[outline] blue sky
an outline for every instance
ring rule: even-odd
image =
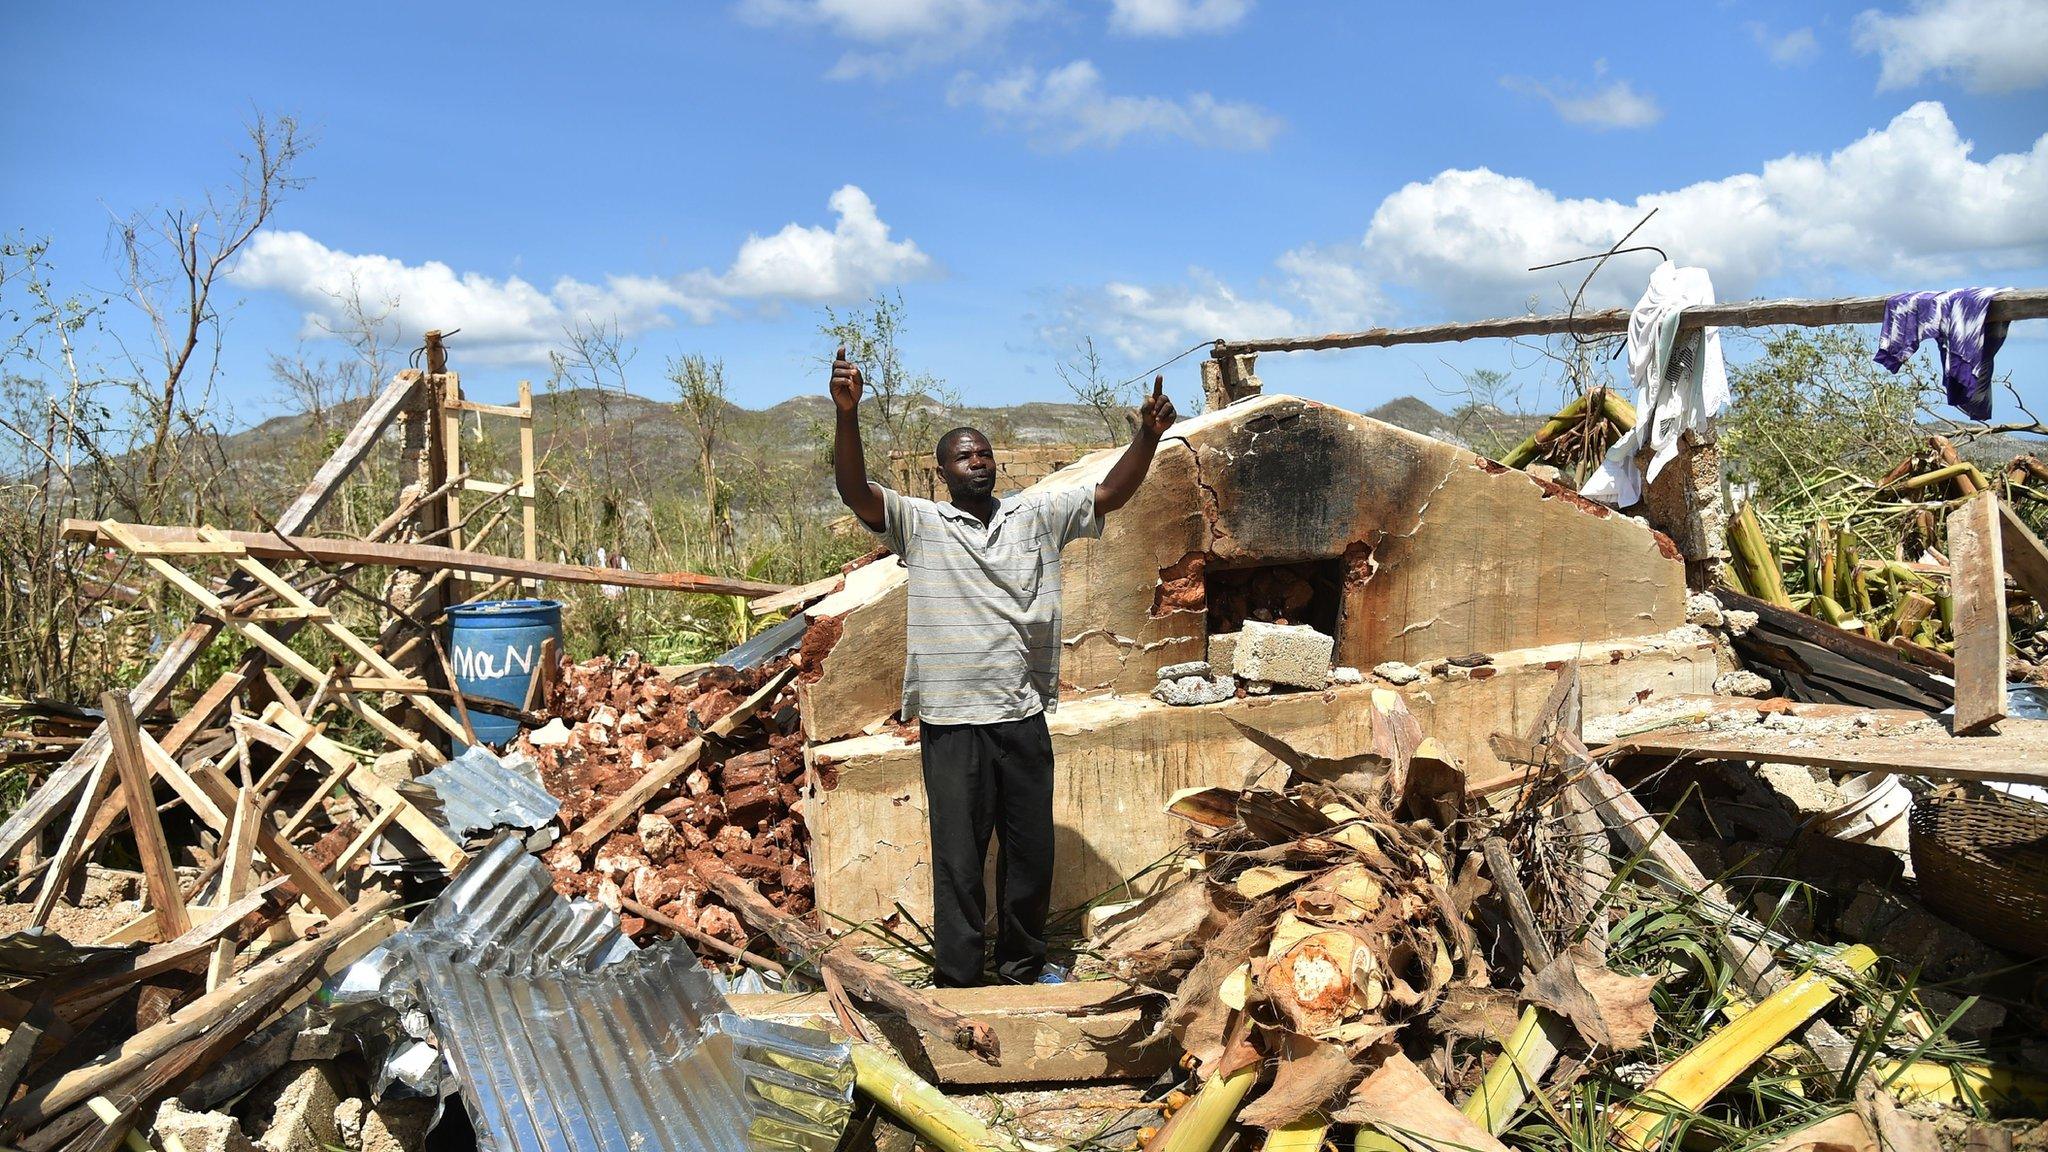
[[[1711,271],[1722,299],[2048,282],[2048,0],[1864,0],[1843,4],[1380,5],[1259,0],[745,0],[668,6],[253,6],[14,4],[9,67],[0,76],[0,229],[46,238],[67,289],[111,288],[111,215],[197,196],[227,180],[251,110],[296,116],[317,143],[299,169],[311,182],[284,205],[234,273],[221,388],[241,423],[278,411],[267,357],[299,346],[335,356],[309,324],[351,280],[396,309],[407,347],[427,325],[464,329],[453,350],[471,395],[505,397],[518,377],[545,378],[544,350],[578,317],[616,320],[636,348],[634,390],[664,396],[663,361],[681,351],[724,358],[735,399],[758,407],[822,385],[820,308],[900,289],[910,316],[906,355],[978,404],[1065,398],[1052,365],[1092,336],[1112,371],[1132,375],[1202,340],[1483,318],[1563,303],[1557,276],[1523,268],[1603,247],[1655,204],[1659,216],[1638,236]],[[1266,385],[1360,408],[1409,392],[1431,399],[1473,366],[1512,370],[1533,389],[1544,368],[1534,352],[1500,343],[1264,358]],[[2048,338],[2018,327],[2001,360],[2030,398],[2047,398]],[[1601,306],[1633,302],[1651,261],[1614,262],[1593,289]],[[1193,356],[1169,370],[1176,396],[1197,391]]]

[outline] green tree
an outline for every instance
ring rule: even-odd
[[[1922,444],[1917,417],[1926,382],[1916,361],[1894,376],[1874,363],[1869,339],[1853,328],[1785,329],[1765,338],[1763,355],[1731,373],[1732,402],[1720,422],[1719,438],[1730,483],[1753,486],[1768,500],[1808,489],[1830,473],[1844,471],[1873,480]]]
[[[950,414],[959,407],[958,395],[929,373],[911,370],[904,364],[899,340],[906,327],[901,295],[873,297],[865,306],[842,314],[828,307],[821,334],[846,349],[848,359],[860,368],[865,385],[863,432],[870,468],[885,467],[889,452],[931,453],[938,435],[947,429]]]

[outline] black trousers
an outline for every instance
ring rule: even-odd
[[[998,928],[994,963],[1001,981],[1023,983],[1035,982],[1044,966],[1047,952],[1046,929],[1054,861],[1053,752],[1043,713],[1023,720],[991,724],[920,724],[920,741],[932,846],[932,898],[937,961],[934,981],[944,987],[982,984],[986,907],[984,865],[992,832],[1000,831],[997,871]]]

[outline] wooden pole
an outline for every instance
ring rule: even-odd
[[[139,726],[124,694],[109,690],[101,698],[111,738],[111,755],[126,795],[130,825],[133,830],[149,896],[162,939],[171,940],[183,935],[191,926],[151,788],[151,775],[144,762]]]
[[[805,958],[822,969],[829,966],[852,993],[899,1013],[914,1026],[995,1066],[1000,1060],[1000,1043],[991,1025],[961,1015],[901,983],[885,967],[838,946],[822,932],[777,909],[750,884],[726,872],[710,877],[712,891],[755,927],[771,936],[791,956]]]
[[[311,560],[326,564],[375,565],[433,570],[448,568],[489,575],[642,588],[679,592],[760,597],[787,591],[786,585],[681,572],[647,572],[496,556],[434,545],[372,542],[257,532],[67,519],[62,526],[64,538],[118,544],[122,534],[150,549],[202,542],[208,534],[241,547],[245,558],[264,560]]]
[[[1987,731],[2006,716],[2007,690],[2005,660],[2008,637],[1999,505],[1995,492],[1985,491],[1971,498],[1949,515],[1947,522],[1954,616],[1956,680],[1954,726],[1957,735]]]
[[[1310,337],[1215,341],[1211,358],[1223,360],[1248,353],[1310,351],[1467,341],[1474,339],[1575,334],[1591,336],[1625,333],[1631,310],[1613,309],[1594,312],[1516,317],[1400,329],[1383,328]],[[1682,331],[1709,327],[1820,326],[1882,323],[1887,296],[1870,296],[1828,300],[1787,300],[1726,303],[1685,309],[1678,323]],[[2048,288],[2000,293],[1990,305],[1988,323],[2048,318]]]

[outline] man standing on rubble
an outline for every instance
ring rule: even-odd
[[[982,984],[986,909],[982,871],[992,832],[998,831],[996,970],[1005,983],[1058,982],[1060,975],[1046,966],[1046,925],[1054,864],[1053,753],[1045,717],[1057,704],[1060,653],[1060,551],[1073,538],[1100,536],[1103,518],[1131,500],[1148,471],[1161,435],[1177,418],[1160,376],[1139,410],[1135,438],[1098,485],[996,498],[994,451],[983,432],[965,427],[946,432],[936,444],[936,464],[950,496],[942,503],[904,496],[867,480],[857,416],[863,378],[839,348],[829,382],[836,413],[834,467],[838,492],[845,505],[903,561],[909,573],[902,716],[918,722],[931,840],[936,982],[944,987]]]

